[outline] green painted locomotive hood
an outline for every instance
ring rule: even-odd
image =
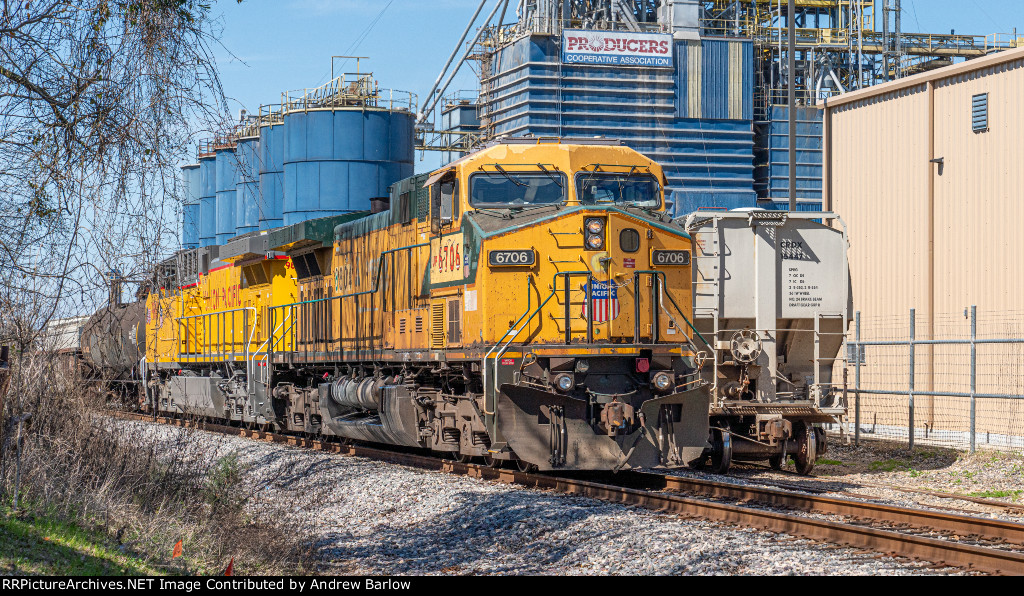
[[[283,252],[295,251],[303,248],[314,247],[333,246],[336,227],[342,224],[367,217],[369,212],[355,212],[353,213],[311,220],[273,230],[268,235],[268,244],[270,249]]]

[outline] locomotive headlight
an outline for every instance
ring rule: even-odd
[[[585,220],[585,234],[586,248],[590,250],[603,250],[605,243],[605,235],[606,225],[604,219],[600,218],[589,218]]]
[[[660,392],[666,392],[672,388],[674,379],[670,373],[664,372],[660,372],[654,376],[652,383],[656,390]]]
[[[567,392],[573,389],[575,385],[575,381],[573,375],[569,374],[561,374],[556,377],[555,382],[556,387],[563,392]]]

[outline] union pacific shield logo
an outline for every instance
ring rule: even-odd
[[[594,311],[593,322],[599,323],[614,320],[619,316],[620,308],[618,296],[618,287],[613,281],[605,282],[600,282],[594,281],[592,286],[588,286],[587,290],[591,293],[591,301]],[[585,301],[582,310],[583,319],[589,319],[587,303]]]

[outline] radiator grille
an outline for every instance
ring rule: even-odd
[[[432,349],[443,349],[445,346],[445,302],[431,304],[431,327],[430,340]]]

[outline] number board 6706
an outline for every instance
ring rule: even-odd
[[[689,266],[691,263],[691,255],[690,251],[664,250],[653,250],[652,255],[651,262],[653,266]]]
[[[531,266],[535,264],[536,260],[536,253],[531,249],[525,250],[495,250],[489,252],[488,261],[490,266],[495,267],[516,267]]]

